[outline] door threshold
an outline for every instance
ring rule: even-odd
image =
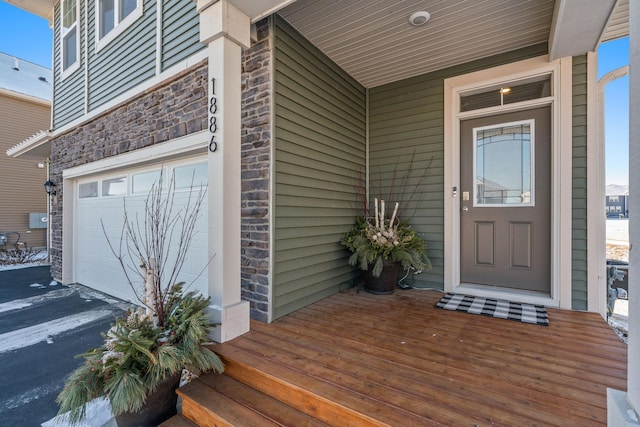
[[[465,283],[461,283],[460,285],[453,287],[452,292],[488,298],[508,300],[513,302],[517,302],[554,307],[559,307],[559,301],[554,299],[548,294],[541,292],[523,290],[503,287]]]

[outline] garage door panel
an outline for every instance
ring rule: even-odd
[[[121,242],[122,229],[124,221],[125,208],[130,221],[138,221],[140,228],[144,227],[146,193],[122,197],[100,197],[88,199],[76,199],[74,223],[74,275],[76,282],[128,301],[136,301],[135,295],[129,284],[118,260],[109,247],[109,240],[116,251],[122,246],[125,264],[137,267],[141,262],[129,258],[125,242]],[[207,215],[207,202],[205,197],[196,226],[196,231],[178,280],[191,284],[190,289],[207,294],[207,273],[206,268],[208,260]],[[180,236],[180,223],[174,231],[170,245],[171,249],[165,272],[166,277],[170,274]],[[189,197],[189,191],[176,191],[174,199],[173,214],[182,214]],[[129,274],[140,292],[143,288],[142,279],[131,270]],[[193,191],[191,204],[197,192]]]

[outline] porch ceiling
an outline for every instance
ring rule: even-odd
[[[298,0],[281,10],[279,14],[353,77],[366,87],[373,87],[493,55],[549,41],[553,22],[556,37],[551,48],[573,55],[595,49],[600,41],[622,36],[628,34],[628,0],[618,0],[617,15],[609,19],[616,0],[602,0],[597,18],[578,0],[537,0],[533,1],[503,0],[455,1],[447,0],[408,0],[401,2],[394,0]],[[410,15],[418,11],[428,11],[432,17],[425,25],[416,27],[409,23]],[[588,35],[590,41],[584,45],[577,46],[575,35],[578,31]],[[586,21],[590,26],[586,32],[578,23]],[[559,9],[564,13],[554,20],[554,9]],[[608,31],[603,34],[608,22],[611,24]]]

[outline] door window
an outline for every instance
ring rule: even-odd
[[[526,206],[534,206],[534,142],[534,120],[521,121],[473,129],[474,165],[473,207]]]

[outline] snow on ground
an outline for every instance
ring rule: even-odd
[[[615,302],[614,310],[614,314],[609,317],[608,322],[611,327],[618,335],[624,342],[628,344],[628,300],[617,299]]]
[[[48,255],[46,250],[41,250],[36,254],[29,259],[33,260],[27,263],[15,264],[0,264],[0,271],[19,269],[37,266],[48,265]]]
[[[117,425],[111,411],[111,406],[107,398],[102,397],[94,400],[87,404],[87,412],[85,420],[78,424],[74,424],[75,427],[117,427]],[[42,427],[72,427],[72,425],[66,420],[63,414],[41,424]]]

